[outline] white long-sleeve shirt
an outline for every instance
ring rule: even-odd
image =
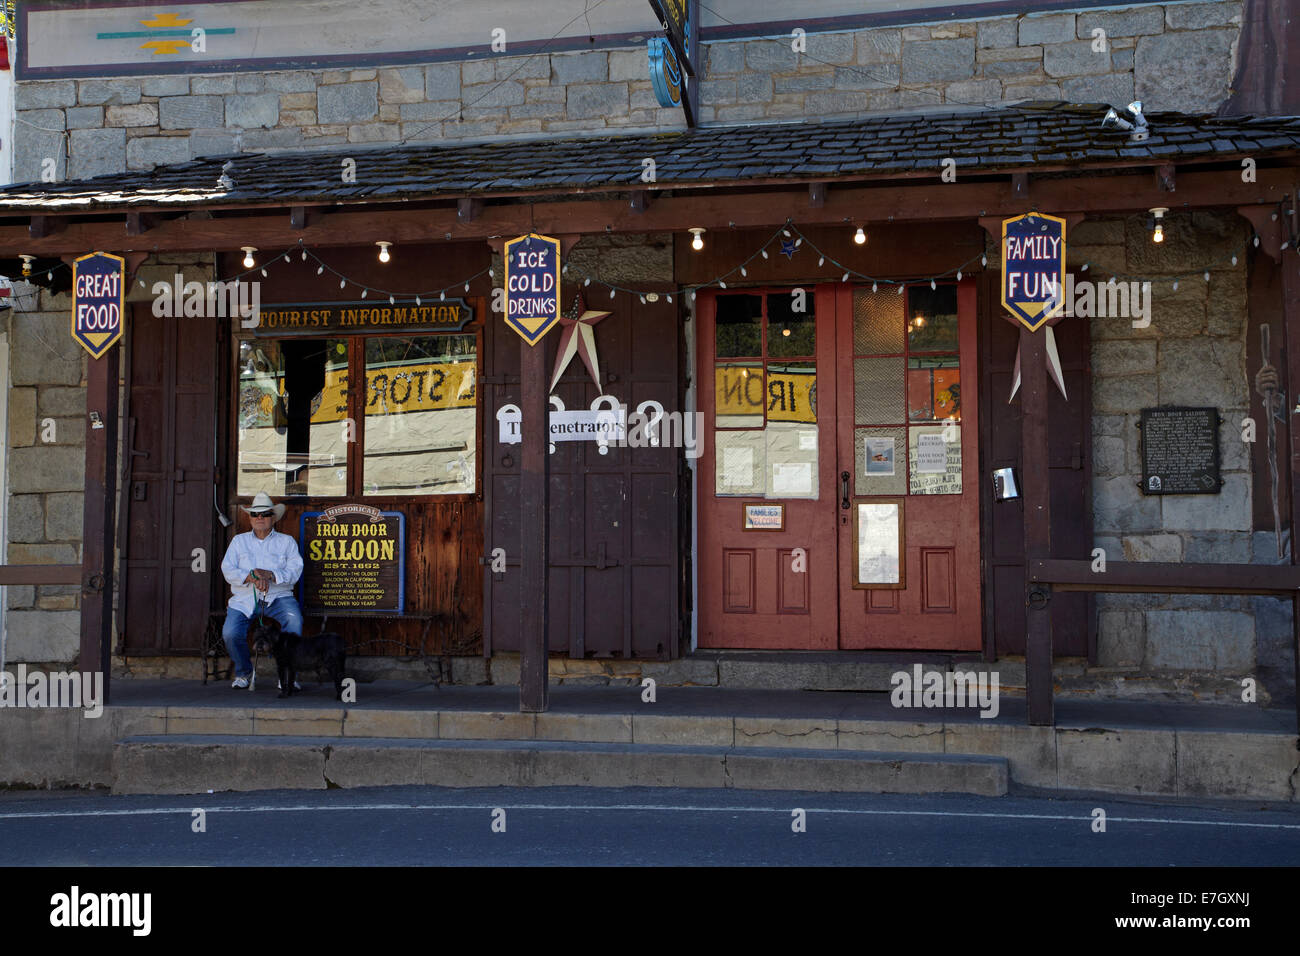
[[[227,605],[250,617],[254,614],[257,593],[253,584],[243,582],[253,569],[260,568],[273,572],[275,578],[263,599],[263,604],[269,604],[282,596],[292,596],[294,587],[303,572],[303,563],[295,538],[273,530],[260,541],[252,531],[236,535],[230,544],[221,566],[224,577],[231,586],[233,593]]]

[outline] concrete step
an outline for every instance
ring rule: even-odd
[[[961,754],[884,752],[523,740],[323,739],[317,736],[173,735],[127,737],[115,742],[112,759],[113,793],[177,794],[278,789],[317,789],[401,785],[452,787],[516,786],[667,787],[878,793],[967,793],[998,797],[1007,793],[1009,772],[1005,757]]]

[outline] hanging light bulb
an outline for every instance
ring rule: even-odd
[[[727,287],[725,281],[719,280],[719,284],[721,288],[726,289]]]
[[[904,287],[902,283],[898,283],[897,290],[897,294],[901,295],[903,293]]]
[[[346,281],[342,279],[340,281],[340,289],[344,289],[346,286]]]
[[[1207,270],[1204,274],[1204,281],[1208,283],[1211,279],[1210,272]]]
[[[932,291],[936,290],[937,287],[936,282],[933,278],[930,283],[930,284]]]
[[[872,285],[872,292],[875,293],[878,291],[878,282],[873,280]]]
[[[740,270],[742,276],[747,276],[747,271],[745,267],[741,266]]]
[[[824,255],[823,257],[819,257],[818,264],[819,267],[823,266],[825,261]]]
[[[584,287],[589,286],[591,283],[591,278],[587,277],[584,282]]]
[[[389,251],[389,247],[393,243],[386,241],[377,241],[376,244],[379,248],[378,258],[381,263],[386,263],[390,261],[391,257]]]
[[[417,295],[415,299],[417,307],[422,305],[422,301],[421,296]]]
[[[1172,284],[1172,290],[1176,292],[1179,286],[1179,282],[1176,278]]]
[[[243,261],[244,269],[250,269],[254,268],[255,264],[253,253],[257,251],[256,247],[249,246],[240,247],[245,254]]]
[[[445,301],[446,297],[446,291],[445,289],[440,292],[440,301]]]
[[[866,243],[867,239],[864,229],[859,226],[854,236],[854,242],[859,245],[862,245]]]
[[[766,249],[762,249],[762,255],[764,259],[768,259],[769,257],[768,253]]]
[[[962,271],[959,269],[956,274],[956,279],[960,282],[962,278]]]
[[[368,294],[368,288],[363,288],[362,294],[362,298],[366,298]]]
[[[305,248],[306,247],[302,247],[301,252],[301,261],[306,261],[307,256],[307,252]]]
[[[317,270],[317,274],[319,275],[323,274],[324,269],[324,265],[320,265]]]
[[[390,293],[389,299],[390,305],[394,305],[395,303],[395,297],[391,294]]]
[[[987,267],[987,255],[982,253],[981,258],[981,265]]]
[[[671,295],[667,295],[666,298],[668,303],[670,304],[673,302],[673,298]]]
[[[616,290],[612,288],[610,290],[610,299],[612,300],[615,298]]]
[[[640,303],[643,305],[647,304],[646,303],[646,298],[643,294],[638,298],[640,298]]]
[[[268,273],[267,274],[267,270],[264,266],[260,271],[260,272],[263,277],[267,277]]]
[[[703,227],[690,227],[688,231],[692,233],[693,237],[691,244],[694,251],[701,251],[704,247],[704,243],[701,235],[706,231]]]
[[[847,282],[849,277],[849,272],[845,272],[842,277],[842,282]]]
[[[1149,221],[1149,226],[1152,230],[1152,242],[1158,244],[1164,242],[1163,216],[1169,211],[1167,207],[1154,207],[1149,210],[1151,217]]]
[[[464,284],[464,291],[468,293],[470,289],[470,285],[468,281]]]

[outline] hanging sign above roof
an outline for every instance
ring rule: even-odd
[[[505,282],[505,316],[507,324],[531,345],[535,345],[558,321],[560,316],[561,240],[530,233],[504,242]]]
[[[650,0],[650,6],[666,31],[666,38],[650,38],[647,46],[652,85],[660,106],[667,108],[682,106],[689,126],[695,127],[699,113],[698,86],[702,71],[697,63],[700,59],[699,34],[699,0]]]
[[[1066,221],[1062,218],[1032,212],[1021,216],[1003,220],[1001,245],[1002,263],[1001,301],[1004,307],[1030,331],[1035,331],[1065,307],[1061,292],[1066,256]]]
[[[123,328],[124,278],[124,258],[114,255],[97,252],[77,258],[73,264],[73,302],[71,326],[72,337],[88,351],[92,358],[101,358],[121,336]]]

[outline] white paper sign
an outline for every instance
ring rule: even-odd
[[[622,413],[607,409],[603,410],[551,411],[549,415],[549,443],[574,441],[605,441],[612,444],[625,442],[626,422]],[[521,443],[520,423],[521,417],[515,406],[505,406],[498,412],[499,442],[503,444]]]
[[[729,487],[738,487],[749,488],[753,482],[753,464],[754,458],[752,449],[743,447],[724,448],[722,485]]]
[[[893,476],[895,472],[895,440],[891,437],[886,438],[865,438],[864,443],[864,473],[868,476]]]
[[[792,495],[806,495],[812,493],[812,463],[802,462],[800,463],[783,463],[773,464],[773,494],[777,496]]]
[[[817,450],[817,432],[814,430],[801,430],[799,434],[799,450]]]
[[[917,450],[916,471],[920,473],[941,474],[947,471],[947,448],[942,435],[938,434],[919,434],[917,438]]]

